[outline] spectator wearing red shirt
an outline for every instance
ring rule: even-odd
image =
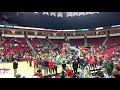
[[[101,60],[99,61],[103,61],[104,57],[105,56],[100,55],[99,59]]]
[[[92,60],[93,54],[90,55],[90,60]]]
[[[72,70],[70,70],[67,66],[65,70],[67,74],[71,79],[73,77],[73,73]]]
[[[32,65],[32,56],[30,54],[29,58],[30,68]]]
[[[120,63],[116,65],[118,66],[119,67],[120,67]]]
[[[97,47],[96,52],[97,54],[99,51]]]
[[[52,74],[52,70],[54,74],[54,61],[52,60],[50,61],[49,62],[50,73]]]
[[[34,73],[36,73],[37,65],[37,60],[34,60]]]
[[[95,68],[97,64],[97,60],[96,57],[94,63],[95,61],[95,66],[94,64]]]
[[[38,69],[38,60],[39,60],[38,56],[36,56],[36,61],[37,67]]]
[[[39,57],[37,55],[36,58],[37,62],[39,59]]]
[[[86,56],[86,61],[89,62],[91,60],[87,57]]]
[[[94,59],[90,61],[90,67],[91,65],[93,69],[94,67],[95,69],[97,61]]]
[[[120,60],[116,66],[119,67],[120,67]]]
[[[94,60],[92,60],[88,63],[92,66],[94,65]]]
[[[100,65],[104,64],[103,63],[104,56],[102,55],[101,54],[99,58],[100,62]]]

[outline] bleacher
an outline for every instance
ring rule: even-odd
[[[110,48],[120,44],[120,36],[113,36],[111,37],[107,40],[107,41],[105,45],[107,45],[107,48]]]
[[[16,45],[13,43],[15,42],[15,38],[5,38],[2,42],[1,48],[2,47],[4,47],[4,54],[7,55],[7,53],[13,51],[15,53],[21,54],[20,53],[20,51],[30,51],[30,49],[26,42],[25,38],[16,38],[17,44],[17,46],[12,46],[11,44],[12,44]],[[11,45],[12,47],[9,46]],[[22,48],[22,46],[23,46],[23,47]]]
[[[93,45],[98,46],[102,45],[103,41],[104,43],[105,37],[100,37],[98,38],[87,38],[87,40],[88,44],[92,44]]]

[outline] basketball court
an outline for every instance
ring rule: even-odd
[[[31,78],[34,74],[34,68],[33,63],[31,68],[29,65],[30,64],[26,62],[28,61],[21,61],[23,62],[18,62],[19,66],[18,64],[17,74],[21,74],[21,76],[25,76],[25,78]],[[0,78],[16,78],[14,76],[13,63],[12,62],[10,63],[1,63],[0,66],[0,70],[2,68],[11,69],[9,70],[8,71],[4,73],[2,69],[0,72]],[[58,73],[61,73],[62,72],[62,68],[60,64],[58,67]],[[44,68],[42,71],[42,74],[44,74]],[[70,69],[70,65],[67,64],[67,65]],[[78,73],[80,70],[81,69],[78,69]],[[50,74],[50,73],[51,72],[47,73]],[[54,72],[54,74],[55,74],[55,73]]]
[[[30,67],[29,65],[30,64],[25,61],[22,62],[18,62],[19,66],[18,64],[17,74],[21,74],[21,76],[25,76],[27,78],[31,78],[34,74],[34,66]],[[14,72],[13,67],[13,63],[1,63],[0,66],[0,68],[5,68],[10,69],[10,70],[4,73],[3,71],[0,71],[0,78],[14,78]],[[61,73],[62,71],[62,67],[60,66],[58,66],[58,73]],[[42,70],[43,75],[44,74],[44,70]],[[67,66],[69,66],[68,64]],[[33,65],[33,64],[32,63],[32,65]],[[49,74],[50,74],[50,73],[49,72]]]
[[[35,73],[33,73],[34,69],[33,67],[29,67],[29,63],[28,65],[26,61],[23,62],[18,62],[19,65],[18,66],[17,73],[23,75],[21,76],[25,76],[27,78],[33,77],[31,76]],[[0,78],[14,78],[14,72],[13,67],[13,63],[2,63],[1,65],[0,63],[0,68],[6,68],[10,69],[7,73],[3,73],[3,70],[0,74]]]

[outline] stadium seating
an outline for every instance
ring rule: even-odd
[[[7,46],[14,43],[15,38],[6,38],[6,39],[2,41],[2,45],[4,48],[5,49],[4,52],[5,56],[8,52],[14,51],[14,52],[19,54],[21,50],[26,51],[30,51],[29,45],[28,47],[25,39],[26,38],[16,38],[16,39],[18,42],[18,46],[13,48]],[[65,43],[65,39],[49,39],[51,40],[44,39],[32,38],[32,39],[30,38],[28,39],[32,45],[35,49],[35,50],[37,49],[37,45],[39,45],[42,47],[43,46],[44,46],[43,42],[44,43],[46,42],[47,44],[51,42],[54,44],[57,44],[59,48],[62,48],[63,47],[63,43]],[[91,44],[96,45],[94,46],[99,46],[104,42],[105,38],[106,37],[101,37],[103,38],[88,38],[88,43]],[[116,36],[114,37],[110,37],[106,43],[106,44],[109,48],[110,45],[110,47],[116,45],[120,43],[119,38],[120,40],[120,37]],[[71,46],[75,46],[84,45],[84,39],[70,39],[70,44]],[[108,49],[101,53],[105,55],[105,54],[109,54],[107,55],[112,56],[114,51],[115,53],[117,50],[117,48],[112,48]],[[22,44],[24,47],[21,47]],[[43,45],[41,46],[41,43]]]
[[[112,36],[114,37],[110,37],[106,43],[106,45],[113,44],[120,44],[120,36]]]
[[[14,38],[7,38],[3,41],[2,42],[2,47],[4,47],[4,52],[5,56],[7,53],[12,51],[19,54],[21,53],[19,52],[23,50],[24,51],[30,51],[30,48],[27,46],[25,38],[16,38],[17,42],[18,42],[18,46],[14,47],[9,47],[9,45],[14,43]],[[20,46],[23,45],[23,47]]]
[[[105,45],[107,45],[107,48],[113,47],[119,44],[120,44],[120,36],[112,36],[114,37],[110,37],[106,43]]]
[[[57,44],[59,48],[63,48],[63,43],[65,43],[65,40],[63,39],[53,39],[49,40],[51,41],[56,44]]]
[[[42,43],[46,43],[50,42],[46,39],[33,38],[29,38],[28,40],[29,40],[35,50],[37,50],[38,46],[37,48],[37,45],[40,45],[41,49],[42,47],[44,44]],[[42,46],[41,47],[41,45],[42,45]]]
[[[102,45],[103,41],[104,43],[105,37],[101,37],[99,38],[87,38],[88,45],[89,44],[91,44],[97,46]]]
[[[115,56],[113,55],[118,51],[118,48],[111,48],[106,50],[102,52],[101,53],[101,54],[106,55],[107,53],[108,57],[108,60],[110,60]],[[112,53],[114,52],[114,54]]]
[[[84,38],[80,39],[71,39],[70,42],[71,46],[80,46],[78,45],[83,46],[84,44]]]

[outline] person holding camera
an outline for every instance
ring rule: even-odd
[[[16,59],[13,63],[14,75],[15,78],[17,74],[18,63]]]

